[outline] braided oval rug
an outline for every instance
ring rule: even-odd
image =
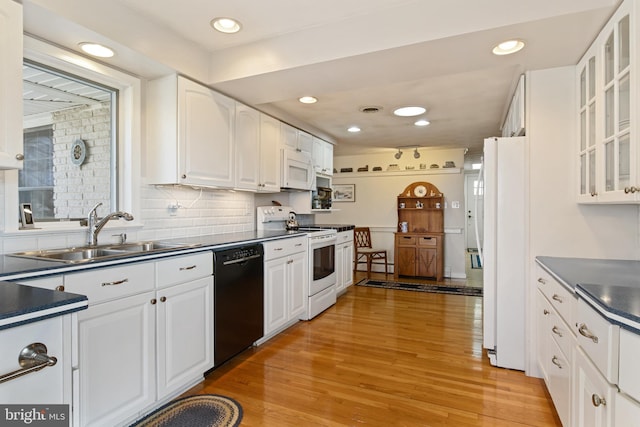
[[[241,405],[235,399],[219,395],[208,394],[190,396],[172,401],[164,405],[132,425],[136,427],[212,427],[235,427],[239,425],[243,414]]]

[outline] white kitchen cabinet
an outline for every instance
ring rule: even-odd
[[[0,169],[22,169],[23,165],[22,98],[23,21],[22,14],[22,4],[11,0],[0,0],[0,55],[2,59],[0,63]]]
[[[615,386],[609,384],[589,359],[589,358],[579,347],[576,351],[574,375],[574,384],[573,401],[574,405],[573,420],[573,425],[583,427],[609,427],[614,425],[613,420],[615,404]]]
[[[312,156],[316,173],[320,175],[331,176],[333,175],[333,145],[317,137],[313,137],[313,151]]]
[[[563,426],[572,426],[572,405],[573,357],[576,345],[576,338],[571,326],[574,317],[576,301],[573,295],[545,271],[538,266],[536,270],[538,291],[537,312],[537,353],[539,365],[548,390]]]
[[[313,154],[313,137],[309,134],[285,123],[281,121],[280,128],[280,134],[281,148],[288,148],[307,153],[311,155]]]
[[[281,157],[279,148],[280,128],[279,121],[251,108],[238,103],[236,107],[235,153],[236,163],[235,169],[236,177],[236,188],[262,192],[280,192],[280,161]]]
[[[92,306],[77,314],[77,352],[73,362],[74,412],[74,426],[118,425],[135,418],[141,409],[154,403],[156,398],[156,366],[155,331],[156,327],[154,297],[154,292],[148,292]]]
[[[353,259],[354,253],[353,230],[338,232],[335,248],[335,259],[336,281],[336,291],[338,295],[345,292],[347,288],[353,284]]]
[[[157,307],[156,315],[157,323],[157,367],[158,375],[157,379],[158,401],[174,394],[183,391],[185,386],[202,378],[203,373],[213,367],[213,275],[208,277],[163,289],[156,292]]]
[[[640,159],[638,135],[635,129],[636,105],[638,97],[638,88],[635,70],[639,47],[634,42],[640,33],[636,26],[639,11],[634,1],[626,0],[615,12],[577,66],[578,102],[578,164],[579,176],[578,201],[585,203],[637,203],[640,199],[637,194],[640,190]]]
[[[258,191],[265,192],[279,192],[281,179],[281,157],[279,146],[281,125],[279,121],[267,115],[260,113],[260,144],[259,181]]]
[[[621,393],[615,395],[614,424],[617,427],[637,427],[640,416],[640,403]]]
[[[264,242],[264,258],[265,262],[264,275],[265,308],[264,335],[267,339],[273,336],[278,332],[296,322],[305,315],[308,290],[307,266],[308,262],[307,236],[302,236],[295,238]]]
[[[235,182],[236,188],[257,191],[260,184],[259,178],[260,156],[260,112],[254,109],[236,102],[235,121]]]
[[[234,143],[235,101],[204,86],[180,76],[171,75],[150,82],[148,89],[148,141],[147,158],[148,182],[152,184],[179,184],[220,188],[233,188],[235,184],[234,167]]]
[[[0,331],[0,340],[2,347],[0,354],[0,376],[21,369],[18,359],[22,349],[34,343],[44,343],[47,349],[47,355],[58,359],[56,364],[5,382],[0,385],[0,401],[3,405],[8,404],[33,405],[64,404],[71,404],[71,360],[70,321],[71,315],[66,315],[43,320],[14,327]]]

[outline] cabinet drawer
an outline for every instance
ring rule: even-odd
[[[571,394],[571,374],[572,370],[571,359],[571,355],[565,355],[554,341],[551,340],[548,365],[549,371],[548,389],[559,417],[560,417],[563,426],[569,426]]]
[[[290,255],[291,254],[304,251],[307,247],[307,236],[302,236],[300,237],[263,242],[264,252],[264,259],[265,261]]]
[[[418,245],[421,246],[433,246],[433,247],[437,246],[437,237],[424,236],[418,238]]]
[[[64,275],[60,274],[61,275],[29,279],[24,279],[16,281],[17,283],[34,287],[47,289],[54,290],[64,291]]]
[[[575,324],[576,302],[576,297],[554,278],[541,268],[537,267],[537,279],[538,287],[551,303],[565,322],[570,326]]]
[[[348,242],[353,241],[354,237],[353,232],[354,234],[353,230],[348,230],[350,231],[346,231],[337,233],[337,239],[336,244],[339,244]]]
[[[83,272],[65,275],[65,290],[68,292],[82,294],[86,295],[90,305],[94,305],[98,303],[148,291],[153,290],[155,285],[154,264],[153,262],[144,263],[91,270]]]
[[[183,283],[213,275],[213,253],[209,251],[199,253],[173,257],[156,261],[157,283],[157,287],[162,288],[179,283]]]
[[[584,351],[603,375],[611,384],[618,384],[619,326],[610,324],[606,319],[601,316],[583,300],[579,300],[575,328],[576,326],[578,344],[582,347]]]
[[[411,236],[397,235],[396,237],[398,245],[401,246],[415,246],[416,244],[416,236]]]
[[[638,401],[640,401],[640,369],[638,369],[638,356],[640,353],[640,335],[634,333],[623,329],[620,332],[620,345],[619,386],[622,391]]]
[[[556,309],[552,307],[547,320],[547,332],[557,344],[564,354],[570,359],[574,347],[576,343],[575,338],[572,332],[572,328],[563,321]]]

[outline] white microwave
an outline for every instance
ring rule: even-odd
[[[282,151],[282,176],[281,187],[287,189],[311,190],[315,184],[315,173],[312,159],[310,153],[284,148]]]

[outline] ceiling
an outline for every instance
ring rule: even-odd
[[[175,70],[272,115],[336,143],[335,155],[347,155],[394,150],[398,146],[469,148],[468,159],[478,159],[484,138],[497,135],[519,75],[526,71],[576,64],[620,0],[583,0],[579,1],[521,0],[515,5],[511,0],[320,0],[275,0],[267,2],[259,0],[154,0],[25,0],[25,32],[77,51],[77,43],[90,40],[110,44],[118,54],[105,62],[149,79]],[[420,128],[413,126],[414,119],[393,117],[392,109],[405,105],[424,105],[430,126]],[[234,17],[244,25],[241,32],[232,36],[213,32],[208,21],[217,16]],[[490,53],[495,43],[514,38],[524,39],[527,47],[514,55],[498,57]],[[313,95],[320,101],[306,106],[296,100],[303,95]],[[359,112],[362,106],[381,106],[381,112],[370,114]],[[354,124],[363,130],[355,135],[345,130]]]

